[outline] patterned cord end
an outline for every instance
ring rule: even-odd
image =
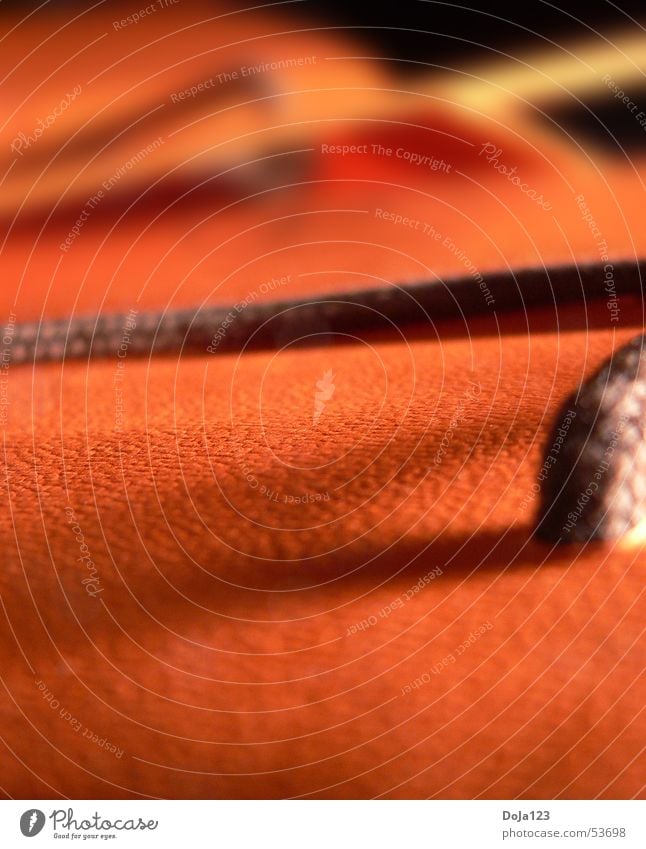
[[[639,336],[613,354],[592,377],[567,399],[560,411],[547,443],[538,479],[541,490],[541,499],[537,521],[537,536],[550,543],[579,543],[595,540],[608,540],[621,538],[644,518],[646,481],[646,336]]]

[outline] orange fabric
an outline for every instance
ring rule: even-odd
[[[625,300],[615,325],[605,304],[478,319],[352,339],[329,338],[317,347],[194,357],[76,363],[9,369],[3,451],[2,692],[3,789],[13,797],[257,797],[628,798],[642,794],[643,756],[640,552],[615,546],[550,551],[530,540],[534,483],[543,441],[563,396],[642,325],[642,303]],[[3,277],[0,314],[18,321],[91,312],[223,303],[359,287],[449,273],[599,259],[599,243],[574,199],[582,192],[613,258],[644,255],[642,168],[588,157],[526,124],[523,131],[411,93],[368,61],[349,60],[354,45],[337,32],[299,31],[288,18],[263,12],[219,18],[193,4],[180,4],[118,31],[111,25],[122,13],[98,9],[44,42],[65,20],[37,16],[8,35],[2,60],[8,74],[2,100],[16,110],[1,132],[3,150],[78,83],[83,92],[58,121],[12,165],[3,190]],[[213,114],[213,101],[193,97],[188,110],[173,112],[169,94],[227,68],[316,54],[317,64],[261,74],[270,101]],[[165,139],[102,199],[65,252],[60,249],[88,198],[122,165],[160,134]],[[345,144],[400,148],[447,161],[449,172],[425,170],[392,153],[339,156],[320,147]],[[489,141],[552,206],[547,212],[492,167],[479,151]],[[136,126],[99,154],[110,137],[163,101],[156,124]],[[317,383],[331,371],[334,390],[315,423]],[[73,156],[55,161],[58,148],[78,130]],[[414,223],[394,224],[377,210],[408,216]],[[234,170],[191,193],[191,187],[224,169]],[[98,45],[55,70],[96,37]]]

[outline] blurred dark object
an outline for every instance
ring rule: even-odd
[[[635,107],[627,108],[625,104],[605,91],[577,100],[573,98],[566,104],[561,104],[548,110],[547,118],[559,126],[562,132],[567,133],[583,147],[590,145],[601,147],[607,152],[616,154],[624,150],[627,154],[643,151],[646,143],[646,84],[633,83],[625,86],[626,95]]]
[[[395,3],[349,3],[342,0],[316,0],[293,6],[300,15],[314,14],[328,25],[357,28],[356,35],[370,45],[372,55],[399,60],[402,70],[415,71],[418,63],[437,65],[471,64],[496,58],[497,53],[516,55],[526,49],[546,48],[553,41],[588,38],[596,31],[611,39],[613,31],[622,31],[646,20],[646,11],[643,2],[621,2],[616,4],[607,2],[550,4],[541,0],[528,3],[512,3],[495,0],[481,4],[481,9],[471,2],[462,5],[431,0],[405,0]]]

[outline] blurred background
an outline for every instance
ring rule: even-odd
[[[41,282],[59,260],[67,286],[52,285],[48,309],[67,315],[77,271],[91,261],[107,271],[106,306],[126,307],[121,267],[94,253],[105,241],[130,237],[133,219],[141,237],[128,247],[127,273],[159,272],[157,230],[206,208],[223,220],[264,207],[285,213],[295,201],[309,207],[365,196],[361,209],[393,202],[424,213],[431,224],[460,195],[461,207],[452,242],[472,247],[484,240],[464,218],[491,221],[479,264],[494,266],[566,261],[571,251],[556,228],[542,220],[508,180],[499,180],[500,170],[514,168],[537,197],[547,189],[579,259],[595,259],[599,250],[573,199],[573,186],[602,193],[594,218],[615,241],[614,253],[635,252],[625,225],[636,202],[628,182],[643,163],[643,68],[646,52],[638,5],[602,3],[561,9],[552,4],[489,4],[481,10],[440,2],[407,2],[380,9],[363,4],[301,2],[254,5],[160,2],[152,4],[2,4],[5,51],[0,59],[6,117],[1,130],[0,216],[8,280],[16,283],[33,265]],[[399,235],[440,273],[461,272],[463,265],[439,246],[411,235]],[[173,248],[176,260],[185,250],[204,259],[193,275],[223,275],[222,255],[204,257],[199,226]],[[12,237],[25,228],[39,233],[38,245],[25,269],[24,244]],[[532,227],[535,247],[504,218],[508,212]],[[355,215],[341,229],[373,231],[375,221]],[[197,282],[203,296],[230,301],[238,290],[214,292]],[[420,274],[417,261],[396,267],[401,280]],[[79,293],[81,310],[97,306],[87,286]],[[366,151],[342,154],[330,149],[368,143]],[[485,143],[501,153],[488,159],[481,154]],[[187,288],[187,302],[196,300],[196,290]]]
[[[325,345],[244,354],[129,358],[121,371],[108,359],[1,369],[4,510],[0,511],[3,790],[14,797],[351,798],[630,798],[643,792],[641,571],[637,554],[614,549],[547,552],[532,539],[536,475],[551,422],[564,399],[613,349],[644,327],[642,298],[502,313],[485,300],[481,316],[375,335],[325,335]],[[576,264],[646,257],[644,218],[646,157],[646,41],[640,4],[496,3],[476,8],[445,2],[242,4],[180,0],[31,4],[0,3],[0,323],[200,307],[468,276],[477,288],[487,272],[567,263],[577,292]],[[79,537],[92,555],[101,592],[92,598],[80,580]]]

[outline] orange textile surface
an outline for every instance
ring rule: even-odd
[[[3,790],[9,797],[350,798],[630,798],[643,794],[643,662],[640,551],[614,546],[550,549],[531,538],[542,446],[564,396],[644,324],[642,301],[625,299],[616,308],[600,303],[506,315],[493,308],[478,318],[355,336],[326,334],[313,346],[276,345],[276,350],[10,367],[4,377],[1,625]],[[353,43],[338,31],[293,26],[283,12],[178,4],[122,27],[130,8],[95,9],[76,18],[43,14],[6,27],[2,93],[10,116],[2,127],[2,262],[0,313],[5,323],[119,310],[137,317],[145,309],[245,303],[455,274],[474,275],[491,270],[645,255],[643,163],[593,158],[528,121],[525,130],[403,85],[374,62],[353,58]],[[34,126],[66,96],[67,109],[30,143]],[[522,186],[497,168],[516,167]]]

